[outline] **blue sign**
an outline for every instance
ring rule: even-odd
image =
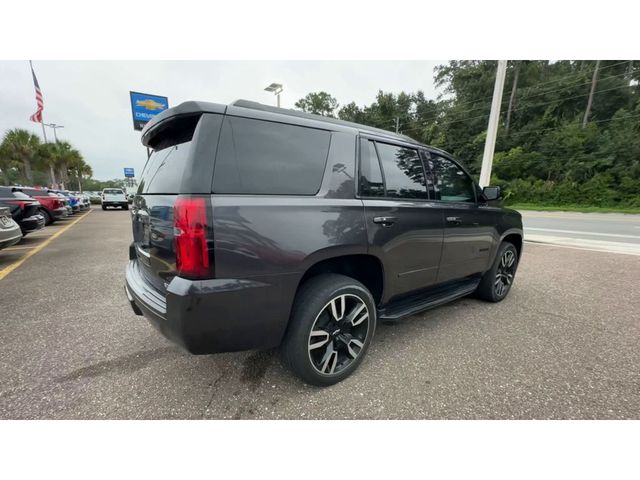
[[[142,130],[145,124],[157,115],[168,108],[168,101],[167,97],[153,95],[136,92],[130,92],[130,97],[132,112],[134,127],[135,130]]]
[[[132,178],[135,176],[134,173],[134,168],[124,168],[124,176],[127,178]]]

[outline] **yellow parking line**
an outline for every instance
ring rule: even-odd
[[[1,250],[4,252],[16,250],[28,249],[32,249],[38,247],[36,246],[22,246],[20,247],[11,247]]]
[[[88,212],[67,225],[55,233],[45,241],[30,251],[23,257],[14,263],[0,271],[0,281],[21,265],[29,258],[37,253],[45,247],[52,241],[63,233],[88,215],[92,210],[88,211]]]

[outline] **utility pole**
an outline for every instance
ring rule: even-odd
[[[592,79],[590,92],[586,109],[583,120],[582,126],[583,130],[586,127],[590,113],[591,108],[592,106],[593,98],[596,86],[599,67],[600,65],[600,60],[597,60],[596,63],[593,74]]]
[[[499,60],[498,63],[491,107],[483,156],[479,185],[482,187],[488,186],[490,182],[492,164],[496,141],[499,117],[505,79],[507,62],[506,60]]]
[[[399,132],[399,117],[396,117],[396,124],[395,131],[397,135]]]

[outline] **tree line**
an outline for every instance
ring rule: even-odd
[[[503,187],[506,202],[556,206],[640,207],[640,62],[629,60],[604,61],[509,61],[501,108],[501,116],[492,170],[492,183]],[[405,134],[418,141],[446,150],[464,163],[475,176],[479,175],[497,67],[497,61],[451,61],[435,68],[434,81],[442,93],[435,99],[428,99],[423,92],[378,92],[373,104],[360,106],[353,102],[340,106],[335,98],[327,92],[312,92],[295,104],[296,108]]]
[[[11,129],[5,133],[0,144],[0,183],[7,185],[48,186],[52,188],[80,188],[80,182],[91,178],[93,174],[91,166],[86,163],[81,153],[68,142],[64,141],[49,143],[41,142],[39,137],[23,129]]]

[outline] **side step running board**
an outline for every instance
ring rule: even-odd
[[[393,303],[382,309],[378,310],[378,318],[384,323],[394,323],[403,318],[444,304],[456,299],[467,295],[475,291],[480,282],[480,278],[472,278],[450,285],[437,288],[420,296],[412,297]]]

